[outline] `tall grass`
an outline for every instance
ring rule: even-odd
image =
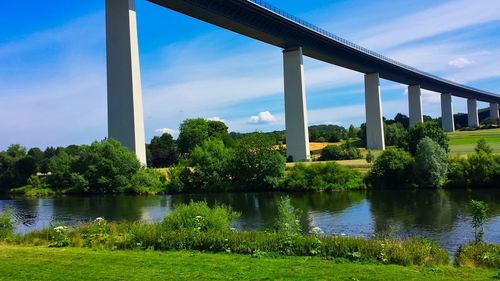
[[[13,215],[12,209],[8,206],[4,208],[4,209],[0,214],[0,241],[1,241],[12,236],[12,235],[14,228],[14,223],[12,219],[12,215]]]

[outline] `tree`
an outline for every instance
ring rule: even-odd
[[[411,126],[408,131],[407,137],[405,142],[398,144],[398,147],[403,148],[408,151],[413,155],[415,155],[417,145],[424,137],[428,137],[439,144],[447,153],[449,150],[448,141],[448,137],[441,127],[437,123],[433,122],[420,122]]]
[[[150,153],[152,167],[160,168],[161,167],[168,167],[174,164],[178,161],[177,149],[174,141],[172,136],[167,133],[163,133],[160,137],[156,136],[152,138],[150,145],[148,145],[148,149]]]
[[[278,187],[283,180],[285,171],[285,158],[279,151],[274,148],[274,138],[260,133],[253,133],[238,142],[235,148],[235,155],[231,164],[232,171],[231,176],[235,189],[246,190],[256,190],[260,189],[267,190]]]
[[[406,115],[399,113],[395,116],[394,121],[402,124],[405,129],[408,129],[409,127],[409,117]]]
[[[197,191],[220,191],[227,190],[229,187],[231,161],[233,156],[231,150],[225,147],[223,141],[215,138],[206,140],[192,151],[187,162],[187,166],[184,172],[185,174],[182,178],[184,182],[183,185],[186,190]]]
[[[204,141],[209,137],[209,129],[208,124],[206,120],[201,118],[195,119],[188,119],[184,120],[180,126],[180,131],[179,136],[177,142],[180,154],[187,154],[191,152],[196,146],[200,144]]]
[[[411,168],[413,164],[413,159],[409,153],[405,151],[393,148],[388,148],[376,159],[369,173],[367,180],[372,186],[381,187],[392,187],[404,185],[408,185],[410,183],[411,173]]]
[[[9,189],[22,186],[26,184],[29,177],[32,173],[34,169],[33,167],[34,165],[27,157],[27,153],[25,148],[18,144],[14,144],[9,147],[6,151],[0,152],[0,192],[4,191],[8,191]]]
[[[141,166],[134,153],[130,151],[125,147],[121,145],[117,140],[110,139],[100,142],[94,142],[89,146],[85,145],[81,146],[79,155],[74,159],[70,169],[73,180],[84,181],[88,182],[88,186],[82,191],[88,193],[110,193],[117,192],[127,187],[133,175],[138,171]]]
[[[397,122],[396,123],[390,124],[384,124],[385,145],[390,146],[396,146],[402,142],[404,142],[407,132],[401,123]]]
[[[357,136],[357,131],[355,127],[351,124],[348,129],[347,137],[350,138],[356,138]]]
[[[346,141],[345,143],[339,146],[337,145],[329,145],[322,149],[320,160],[345,160],[358,159],[362,158],[361,151],[356,147],[354,147],[350,141]]]
[[[493,148],[487,143],[485,139],[481,138],[480,141],[479,139],[475,148],[475,152],[478,153],[482,151],[488,154],[492,154],[493,152]]]
[[[415,158],[415,165],[416,181],[419,186],[424,187],[440,187],[445,183],[448,169],[447,160],[447,153],[441,146],[428,137],[424,137],[417,146]]]

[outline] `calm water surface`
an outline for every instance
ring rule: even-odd
[[[482,200],[488,203],[490,209],[485,229],[485,240],[489,242],[500,243],[500,191],[485,190],[467,191],[436,191],[377,190],[362,192],[302,193],[288,194],[294,206],[302,211],[301,222],[305,232],[318,225],[328,234],[370,237],[374,235],[387,235],[393,238],[400,238],[422,236],[436,240],[452,254],[460,245],[472,240],[473,236],[467,206],[471,199]],[[211,205],[218,203],[229,205],[235,210],[241,213],[241,217],[235,222],[234,228],[245,230],[260,230],[272,228],[277,212],[277,203],[284,193],[221,193],[219,194],[183,194],[145,197],[135,196],[66,197],[48,199],[0,199],[0,210],[9,205],[13,207],[17,224],[16,232],[23,233],[61,223],[67,225],[73,225],[101,217],[111,221],[134,221],[138,220],[159,221],[174,209],[177,204],[205,200]]]

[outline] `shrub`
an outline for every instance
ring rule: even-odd
[[[275,223],[275,229],[278,233],[287,234],[301,234],[301,228],[299,220],[300,215],[300,211],[294,208],[291,204],[290,198],[287,195],[286,197],[282,197],[278,203],[278,216]]]
[[[356,171],[333,162],[328,163],[300,164],[295,164],[290,170],[286,177],[284,188],[290,190],[299,190],[303,191],[308,190],[322,191],[327,190],[344,190],[365,188],[363,181],[363,177],[360,173]]]
[[[473,200],[471,200],[470,204],[469,204],[471,212],[472,220],[472,226],[474,230],[475,243],[479,243],[483,241],[484,231],[483,225],[487,217],[488,206],[485,202]]]
[[[9,237],[13,234],[14,227],[14,223],[12,219],[13,212],[10,206],[6,206],[0,214],[0,241],[5,239]]]
[[[239,217],[239,214],[233,211],[230,207],[222,206],[216,206],[213,208],[208,207],[207,202],[192,202],[188,205],[184,204],[177,205],[175,210],[164,218],[163,223],[164,229],[168,231],[188,231],[201,232],[214,231],[225,232],[230,230],[232,222]]]
[[[500,245],[495,244],[476,243],[464,246],[459,248],[455,255],[454,263],[458,266],[473,267],[500,268]]]
[[[230,184],[229,179],[230,168],[232,157],[232,150],[225,147],[223,141],[218,139],[209,139],[204,141],[201,145],[196,147],[191,153],[187,163],[190,168],[191,169],[185,170],[185,176],[181,178],[184,182],[184,186],[185,190],[202,191],[216,191],[227,190]]]
[[[275,142],[273,138],[260,133],[253,133],[238,142],[234,150],[235,155],[231,162],[231,181],[234,189],[238,190],[265,190],[274,189],[280,186],[283,182],[285,171],[285,158],[274,147]]]
[[[69,245],[71,241],[67,235],[68,229],[66,226],[57,226],[53,228],[50,234],[50,242],[49,247],[65,247]]]
[[[368,150],[366,157],[366,161],[369,163],[371,163],[375,160],[375,156],[371,150]]]
[[[408,151],[413,155],[415,155],[417,146],[420,141],[425,137],[428,137],[437,143],[447,152],[449,151],[448,137],[441,127],[436,122],[431,121],[427,122],[420,122],[415,124],[410,127],[406,136],[406,141],[399,144],[398,147],[403,148]]]
[[[82,236],[84,240],[84,246],[93,248],[95,247],[102,246],[106,245],[109,240],[110,240],[111,228],[107,221],[103,217],[98,217],[93,221],[84,227],[83,226]]]
[[[479,187],[484,186],[495,185],[494,180],[500,166],[498,164],[495,160],[494,156],[483,151],[480,151],[468,157],[466,162],[465,169],[466,179],[469,181],[465,184],[475,187]]]
[[[411,173],[411,169],[413,165],[413,159],[409,153],[395,148],[388,148],[376,159],[367,177],[367,182],[371,185],[377,187],[382,187],[386,186],[391,187],[404,185],[408,185],[410,183]]]
[[[166,180],[163,174],[159,171],[152,169],[141,168],[135,175],[133,175],[129,184],[129,190],[137,194],[156,194],[168,191],[167,188]]]
[[[448,170],[447,163],[447,153],[441,146],[428,137],[424,137],[417,146],[415,158],[415,165],[416,181],[419,186],[424,187],[440,187],[445,183]]]
[[[355,147],[347,140],[345,143],[339,146],[337,145],[329,145],[322,149],[320,159],[325,161],[332,160],[347,160],[358,159],[362,158],[361,152],[359,148]]]
[[[493,153],[493,150],[491,146],[487,143],[485,139],[481,138],[482,139],[479,139],[474,150],[475,150],[476,153],[480,153],[481,151],[486,153],[489,154]]]

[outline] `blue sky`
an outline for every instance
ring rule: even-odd
[[[5,149],[9,144],[18,143],[28,147],[40,147],[87,143],[107,136],[106,105],[104,0],[14,1],[1,1],[0,34],[0,149]],[[186,118],[199,117],[224,120],[234,131],[265,131],[284,128],[284,111],[281,50],[163,8],[143,0],[136,0],[146,135],[147,140],[164,131],[176,132],[180,122]],[[269,0],[268,2],[344,38],[407,64],[461,83],[500,94],[500,0],[412,1],[371,1],[349,0],[343,1]],[[347,125],[364,123],[364,96],[363,75],[318,61],[306,58],[304,62],[309,120],[310,125],[326,123]],[[382,80],[383,114],[392,118],[397,112],[408,113],[406,86]],[[424,114],[440,116],[439,94],[423,91]],[[455,112],[465,112],[466,104],[463,99],[453,98]],[[478,103],[482,108],[488,104]]]

